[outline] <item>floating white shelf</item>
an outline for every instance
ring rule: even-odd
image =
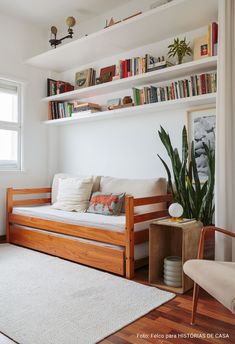
[[[145,45],[159,41],[205,26],[212,21],[217,20],[217,0],[174,0],[166,4],[152,10],[147,11],[137,16],[108,28],[104,29],[61,46],[31,58],[26,61],[26,63],[40,68],[60,72],[71,69],[80,65],[88,64],[101,59],[124,52]]]
[[[96,96],[103,95],[124,90],[130,89],[133,87],[143,86],[143,85],[171,80],[178,78],[184,77],[191,74],[202,73],[208,71],[215,70],[217,67],[217,56],[207,58],[203,59],[189,62],[159,70],[130,77],[106,83],[85,88],[72,91],[49,97],[43,98],[43,101],[68,101],[76,99],[84,99]]]
[[[199,105],[214,104],[216,99],[216,93],[207,94],[198,96],[183,98],[175,100],[159,102],[160,103],[155,103],[144,105],[130,107],[126,108],[122,108],[110,111],[106,111],[95,113],[83,115],[79,117],[71,117],[53,120],[48,120],[43,122],[44,124],[49,125],[64,125],[82,122],[86,122],[90,121],[110,119],[125,116],[131,116],[148,111],[156,110],[156,112],[173,109],[184,109],[190,107]]]

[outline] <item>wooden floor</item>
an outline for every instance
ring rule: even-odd
[[[149,343],[164,344],[185,344],[192,343],[201,344],[205,343],[218,344],[235,344],[235,316],[229,311],[205,292],[201,291],[199,300],[197,321],[195,326],[190,326],[190,319],[192,299],[192,290],[186,294],[177,296],[172,300],[156,309],[123,329],[101,341],[100,344],[145,344]],[[146,272],[141,270],[135,280],[143,282],[146,281]]]

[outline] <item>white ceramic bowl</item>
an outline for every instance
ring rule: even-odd
[[[175,282],[173,282],[168,280],[164,280],[164,283],[169,286],[176,287],[181,287],[182,285],[182,281],[178,282],[173,281]]]
[[[175,266],[179,267],[182,266],[182,261],[181,257],[175,256],[168,256],[170,257],[166,257],[164,260],[164,265],[167,266],[172,266],[177,267]]]
[[[182,276],[182,270],[178,271],[174,272],[176,271],[172,271],[164,270],[164,276],[171,278],[181,278]]]
[[[164,272],[166,270],[170,272],[181,272],[182,270],[182,265],[180,266],[173,267],[175,266],[169,266],[164,264]]]

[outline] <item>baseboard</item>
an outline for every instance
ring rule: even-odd
[[[3,235],[1,236],[0,237],[0,243],[5,243],[6,241],[6,237],[7,236]]]

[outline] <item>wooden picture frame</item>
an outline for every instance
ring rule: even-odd
[[[114,65],[112,65],[107,67],[101,68],[100,73],[100,75],[99,79],[101,80],[101,83],[109,82],[112,81],[112,80],[115,75],[116,70],[116,66]]]
[[[211,146],[215,151],[215,139],[216,117],[216,109],[214,105],[210,105],[206,107],[198,107],[187,110],[186,117],[187,128],[189,147],[191,151],[191,142],[194,141],[196,157],[200,180],[202,183],[206,181],[208,176],[206,160],[203,153],[204,149],[203,148],[203,142],[208,143],[209,141]]]

